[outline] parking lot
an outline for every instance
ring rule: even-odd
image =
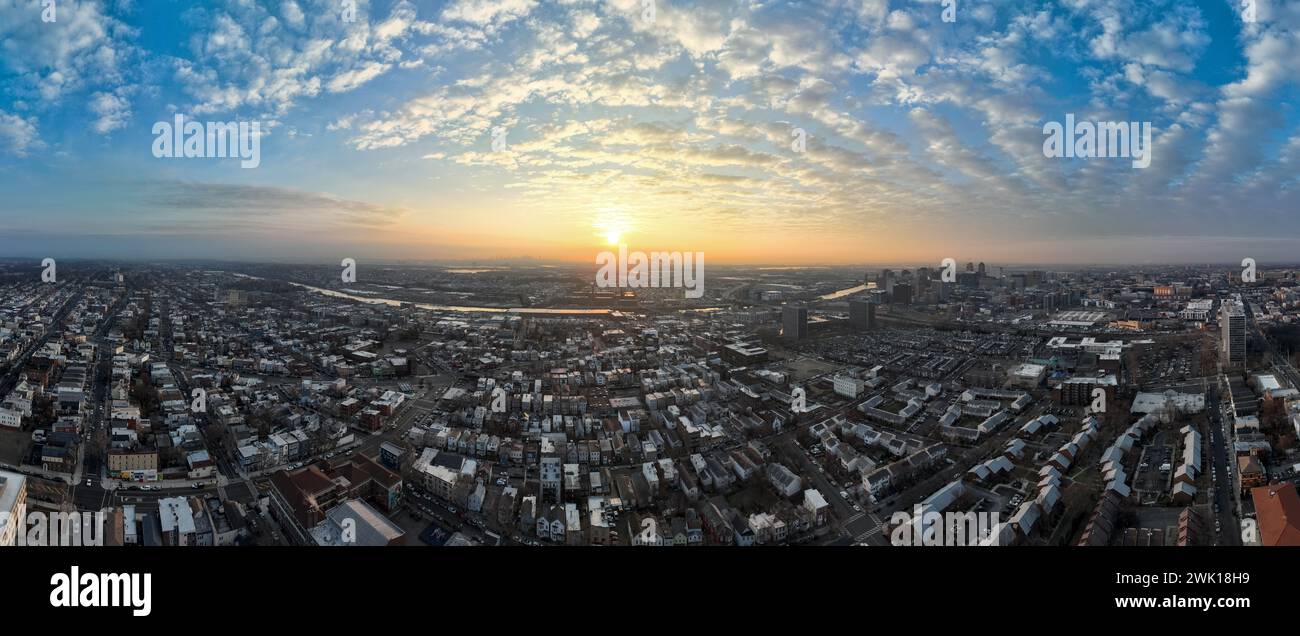
[[[1152,502],[1168,495],[1172,484],[1173,447],[1169,443],[1169,437],[1165,431],[1160,431],[1153,437],[1152,442],[1144,446],[1135,472],[1134,487],[1143,501]]]

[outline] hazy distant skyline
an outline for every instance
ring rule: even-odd
[[[617,241],[642,250],[703,251],[711,264],[936,264],[944,257],[1001,264],[1234,263],[1249,255],[1263,266],[1300,255],[1300,115],[1295,110],[1300,49],[1300,2],[1259,1],[1254,23],[1242,19],[1235,1],[958,0],[955,22],[943,22],[940,0],[656,1],[650,17],[642,0],[535,0],[359,1],[354,23],[344,21],[339,0],[199,3],[161,1],[58,2],[55,22],[42,22],[40,0],[0,1],[0,256],[336,262],[340,257],[464,261],[526,257],[584,263]],[[1150,168],[1134,169],[1127,160],[1052,160],[1042,156],[1043,125],[1069,113],[1088,121],[1151,121],[1154,143]],[[167,159],[152,156],[153,126],[180,113],[201,121],[261,121],[260,166],[245,171],[236,159]],[[806,132],[806,152],[791,147],[796,128]],[[496,128],[506,131],[506,148],[493,150]]]

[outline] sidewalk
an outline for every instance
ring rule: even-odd
[[[104,489],[111,490],[132,486],[148,486],[159,489],[189,488],[197,483],[203,487],[222,487],[229,484],[230,479],[221,474],[216,476],[197,479],[177,479],[146,481],[135,481],[106,477],[101,477],[101,484]]]
[[[85,455],[85,448],[86,444],[84,441],[77,446],[77,458],[74,471],[72,477],[72,483],[76,484],[82,481],[83,470]]]
[[[6,464],[3,469],[26,475],[40,477],[50,480],[59,481],[73,485],[77,483],[70,474],[47,470],[43,468],[36,466],[24,464],[11,467]]]

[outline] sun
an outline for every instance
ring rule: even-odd
[[[632,228],[626,212],[615,208],[602,208],[597,214],[593,223],[597,237],[604,238],[608,245],[620,245],[625,239],[624,237]]]

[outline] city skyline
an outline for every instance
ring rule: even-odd
[[[334,262],[343,257],[459,262],[525,258],[588,264],[613,241],[638,249],[700,251],[715,265],[869,265],[973,258],[1010,265],[1286,261],[1300,244],[1294,176],[1300,137],[1292,102],[1300,6],[1262,2],[1249,20],[1228,2],[960,2],[950,23],[940,2],[841,0],[814,3],[562,2],[358,2],[351,22],[334,2],[264,3],[60,2],[51,22],[34,0],[0,7],[4,46],[0,106],[0,255],[25,257]],[[1045,123],[1077,119],[1151,123],[1150,167],[1134,168],[1128,160],[1047,158],[1042,149]],[[259,122],[260,162],[249,170],[236,159],[156,157],[154,127],[179,115],[198,122]]]

